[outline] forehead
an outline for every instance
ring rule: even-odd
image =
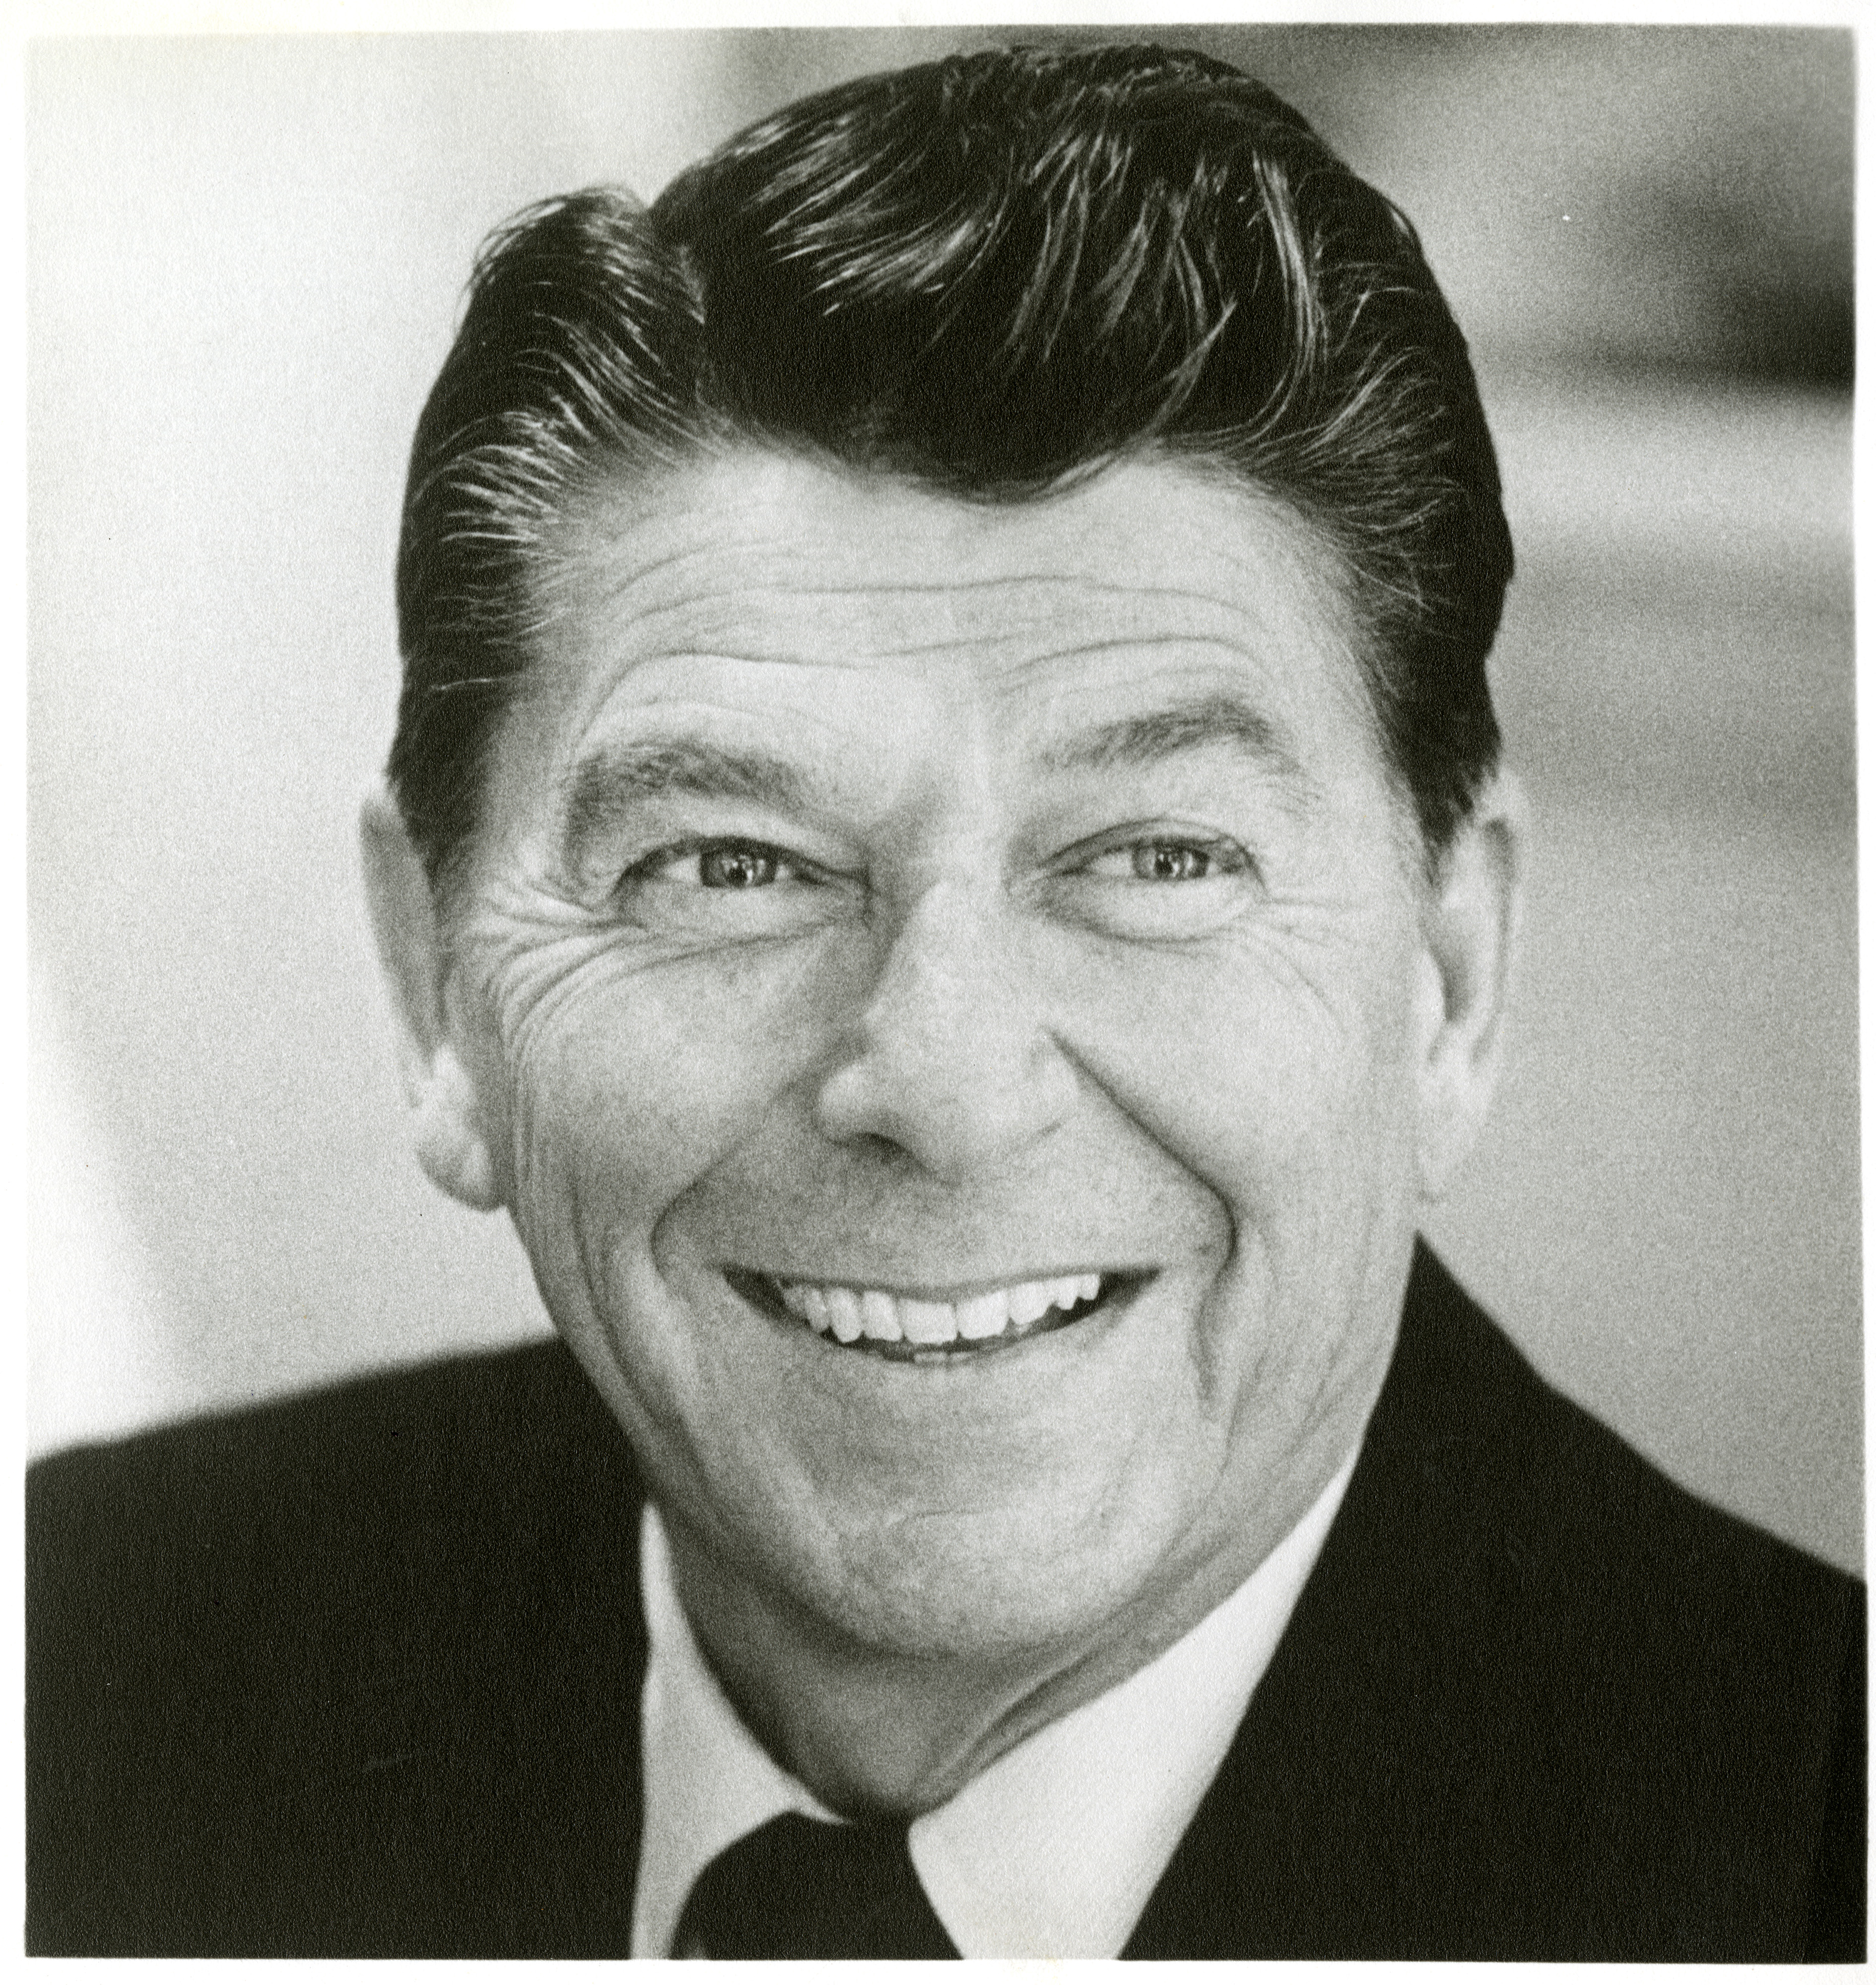
[[[553,778],[590,738],[682,710],[704,724],[754,707],[851,730],[857,747],[872,733],[939,708],[1014,746],[1097,720],[1123,705],[1235,694],[1303,754],[1373,744],[1350,614],[1334,555],[1316,533],[1277,502],[1172,462],[1126,463],[1046,499],[983,503],[800,459],[750,452],[608,492],[566,529],[550,615],[517,721],[535,772]]]

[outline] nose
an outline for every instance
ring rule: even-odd
[[[900,1149],[933,1177],[950,1184],[997,1169],[1062,1121],[1073,1109],[1078,1086],[1074,1066],[1041,1023],[1027,978],[993,919],[973,912],[960,888],[940,884],[926,892],[897,929],[871,996],[835,1066],[822,1079],[815,1100],[815,1120],[822,1134],[839,1143],[879,1138]]]

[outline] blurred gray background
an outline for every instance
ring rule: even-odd
[[[389,741],[396,681],[391,576],[405,453],[480,237],[524,202],[603,179],[652,194],[679,165],[774,104],[837,78],[993,39],[981,31],[753,31],[691,34],[52,41],[29,52],[32,1441],[35,1449],[546,1328],[512,1234],[435,1195],[411,1160],[355,876],[355,809]],[[1501,451],[1521,564],[1494,667],[1502,715],[1539,827],[1517,1029],[1495,1121],[1432,1234],[1544,1369],[1693,1486],[1847,1565],[1861,1563],[1861,1325],[1850,465],[1854,49],[1845,32],[1511,27],[1155,29],[1261,73],[1414,218],[1473,346]]]

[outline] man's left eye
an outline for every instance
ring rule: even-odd
[[[1202,882],[1223,875],[1240,873],[1248,865],[1241,851],[1225,844],[1155,838],[1141,840],[1100,854],[1087,865],[1087,873],[1104,880],[1128,880],[1176,884]]]
[[[1248,890],[1258,875],[1251,856],[1239,843],[1228,838],[1169,831],[1135,831],[1066,852],[1044,887],[1057,913],[1110,936],[1157,942],[1199,938],[1232,920],[1253,899]]]

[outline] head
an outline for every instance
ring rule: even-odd
[[[1516,890],[1517,838],[1484,671],[1511,562],[1492,451],[1464,346],[1407,223],[1262,86],[1205,58],[1115,49],[978,55],[851,84],[779,113],[681,176],[651,207],[597,190],[525,213],[490,244],[415,445],[398,576],[405,681],[387,804],[368,812],[367,855],[425,1165],[459,1198],[510,1211],[554,1320],[620,1419],[691,1561],[842,1643],[889,1656],[1063,1666],[1169,1638],[1252,1569],[1350,1452],[1385,1368],[1418,1214],[1468,1145],[1490,1093]]]

